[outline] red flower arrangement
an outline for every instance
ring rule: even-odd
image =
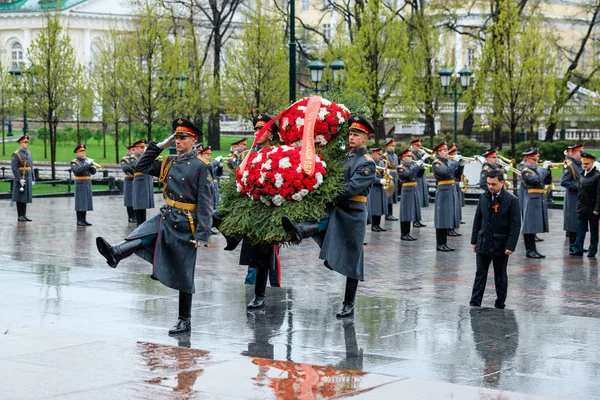
[[[339,133],[339,129],[349,118],[351,113],[344,105],[335,103],[325,99],[321,99],[321,106],[315,123],[314,132],[315,143],[322,145],[326,145],[331,139],[331,138]],[[290,107],[281,117],[279,127],[280,133],[280,137],[283,143],[289,146],[301,146],[304,129],[304,125],[305,113],[309,98],[304,98]]]
[[[300,201],[307,195],[321,185],[326,172],[326,164],[322,161],[320,156],[316,154],[315,172],[314,176],[308,176],[301,170],[301,148],[283,145],[264,149],[248,155],[249,159],[244,171],[236,170],[236,181],[237,191],[255,200],[260,200],[267,205],[279,206],[286,201]]]

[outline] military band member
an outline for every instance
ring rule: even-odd
[[[419,159],[416,163],[413,159],[411,148],[404,150],[400,155],[400,163],[398,168],[399,184],[401,185],[400,206],[400,215],[401,241],[411,241],[418,240],[410,235],[411,222],[419,221],[421,218],[421,198],[419,194],[418,181],[419,175],[423,176],[424,170],[421,168],[423,161]]]
[[[321,248],[319,258],[324,260],[325,266],[347,277],[343,309],[335,316],[341,318],[352,317],[354,313],[355,298],[358,286],[358,282],[364,280],[364,251],[363,246],[367,220],[367,199],[371,188],[376,179],[376,166],[371,156],[367,154],[366,143],[369,137],[374,131],[370,123],[358,115],[352,115],[349,120],[349,146],[347,156],[343,163],[345,183],[343,187],[344,192],[339,196],[336,204],[330,206],[327,211],[327,217],[319,221],[308,221],[303,223],[295,224],[287,217],[282,217],[283,228],[290,236],[292,240],[298,242],[305,238],[312,236]]]
[[[133,168],[131,164],[132,161],[136,162],[132,157],[136,149],[132,146],[127,147],[128,152],[121,160],[120,164],[121,168],[125,175],[123,182],[124,204],[126,208],[128,217],[128,222],[136,222],[135,215],[133,207],[133,182],[135,170]]]
[[[504,167],[498,163],[497,151],[494,147],[485,152],[482,156],[485,160],[482,166],[482,170],[480,174],[479,187],[483,190],[488,191],[487,178],[488,174],[492,171],[500,170],[504,175]],[[508,179],[505,175],[503,180]]]
[[[460,222],[457,218],[456,208],[455,204],[457,200],[455,188],[455,173],[458,167],[458,163],[448,159],[448,147],[444,141],[433,149],[436,158],[432,163],[432,170],[437,183],[434,217],[436,233],[436,251],[441,251],[445,252],[455,250],[447,245],[447,241],[448,231],[457,228]]]
[[[387,166],[393,179],[395,189],[393,193],[387,197],[388,201],[387,210],[385,220],[392,221],[398,221],[398,218],[393,216],[393,204],[398,203],[398,195],[397,191],[398,187],[398,176],[397,172],[398,164],[398,157],[395,152],[395,143],[393,139],[386,142],[384,146],[386,150],[382,157],[383,161],[387,161]]]
[[[146,140],[140,140],[133,144],[135,150],[133,158],[135,159],[131,161],[134,170],[133,191],[132,199],[134,212],[137,224],[139,227],[147,218],[147,209],[155,208],[153,177],[142,172],[137,168],[137,162],[145,151],[147,143]]]
[[[569,250],[573,253],[573,246],[575,242],[577,233],[577,202],[580,176],[583,171],[582,163],[581,159],[584,148],[581,144],[567,146],[567,154],[561,177],[561,186],[565,188],[565,193],[563,211],[564,222],[563,223],[563,230],[566,231],[569,241]]]
[[[420,197],[421,207],[429,207],[429,189],[427,179],[425,172],[425,166],[421,164],[422,173],[417,179],[418,189],[418,193]],[[421,160],[424,163],[431,158],[431,155],[422,150],[422,144],[421,139],[416,139],[411,142],[411,149],[413,157],[415,161]],[[413,227],[417,228],[426,227],[420,220],[413,222]]]
[[[32,221],[26,215],[26,211],[27,203],[32,203],[32,187],[35,183],[35,178],[33,172],[32,154],[28,149],[29,136],[25,135],[17,140],[19,147],[13,154],[11,160],[11,168],[13,175],[12,199],[16,204],[19,222]]]
[[[248,309],[256,309],[264,307],[265,303],[265,296],[267,281],[269,281],[272,287],[280,287],[280,269],[279,246],[271,244],[260,244],[254,245],[242,238],[228,238],[226,250],[230,251],[235,249],[242,239],[242,248],[240,254],[239,265],[248,265],[247,275],[244,284],[255,285],[255,294],[253,299],[247,306]],[[238,163],[241,163],[246,157],[272,145],[270,143],[277,131],[277,125],[273,124],[266,133],[259,138],[256,136],[270,119],[272,118],[265,114],[258,114],[253,119],[253,123],[255,131],[255,140],[252,148],[241,153],[238,158]]]
[[[544,186],[552,183],[552,177],[550,169],[551,165],[549,161],[544,162],[543,168],[538,166],[539,156],[537,149],[531,149],[523,153],[525,163],[522,170],[522,184],[526,191],[526,196],[524,201],[522,234],[523,233],[526,250],[526,256],[529,258],[545,258],[545,256],[539,253],[536,248],[535,234],[549,231],[548,214],[546,192]]]
[[[145,260],[153,264],[154,274],[163,285],[179,291],[179,307],[178,320],[175,326],[169,330],[169,334],[180,334],[191,330],[191,317],[192,295],[195,291],[194,278],[197,250],[209,241],[212,222],[213,177],[211,165],[199,156],[193,145],[203,133],[190,121],[181,118],[173,122],[174,135],[159,143],[150,142],[146,151],[138,160],[137,170],[146,174],[159,177],[159,181],[163,186],[163,195],[166,203],[160,208],[160,212],[136,228],[122,243],[112,246],[101,236],[96,239],[98,250],[106,259],[109,266],[116,268],[119,262],[134,253]],[[175,141],[177,154],[165,156],[162,161],[156,160],[162,150],[169,147]]]
[[[245,138],[232,143],[229,155],[227,165],[232,170],[236,170],[240,163],[239,157],[246,149],[247,143],[247,139]]]
[[[80,144],[73,150],[77,157],[71,163],[71,169],[75,177],[74,188],[75,209],[77,217],[77,226],[90,226],[93,225],[86,220],[87,211],[93,211],[92,184],[92,177],[96,172],[94,160],[86,157],[86,145]]]
[[[584,251],[584,244],[586,233],[589,226],[590,234],[590,243],[588,253],[589,258],[595,257],[598,249],[598,243],[599,237],[598,233],[599,227],[600,201],[600,174],[594,164],[596,158],[593,154],[583,153],[582,157],[583,169],[578,181],[579,190],[578,192],[576,241],[570,254],[577,256],[582,256]]]
[[[387,182],[384,177],[385,163],[381,160],[382,154],[382,148],[370,148],[371,155],[377,167],[376,174],[376,180],[369,194],[368,202],[369,218],[372,224],[371,231],[376,232],[383,232],[387,230],[381,227],[381,216],[386,214],[388,201],[387,200],[387,194],[383,187]]]
[[[458,163],[454,178],[455,180],[455,192],[456,196],[455,203],[456,217],[460,223],[462,220],[462,207],[464,207],[464,195],[461,190],[464,185],[462,178],[464,170],[464,161],[461,156],[458,152],[458,149],[454,143],[449,148],[448,159]],[[448,230],[448,236],[454,237],[463,236],[454,229]]]
[[[211,159],[212,151],[210,146],[203,148],[202,145],[198,145],[196,148],[201,157],[202,157],[209,162],[213,169],[213,203],[216,213],[216,208],[220,198],[219,191],[219,179],[223,174],[223,169],[222,156],[218,156],[213,162]],[[216,227],[211,228],[211,234],[218,234],[218,231]]]

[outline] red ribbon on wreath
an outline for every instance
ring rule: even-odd
[[[309,98],[305,115],[305,125],[303,134],[303,138],[301,154],[301,163],[304,173],[310,176],[314,175],[315,165],[316,160],[313,135],[315,124],[321,104],[321,96],[313,96]],[[265,124],[255,137],[250,148],[254,148],[254,143],[260,141],[260,139],[270,128],[284,114],[295,105],[305,99],[300,99],[282,111],[282,112]],[[238,168],[241,174],[245,170],[249,157],[246,156]]]

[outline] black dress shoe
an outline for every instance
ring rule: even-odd
[[[388,231],[380,226],[378,226],[380,232],[385,232]]]
[[[590,258],[595,258],[595,254],[592,253],[588,253],[587,257]]]
[[[447,246],[441,245],[437,245],[436,247],[436,251],[449,252],[451,251]]]
[[[411,241],[416,240],[409,235],[407,233],[406,235],[402,235],[401,238],[402,241]]]
[[[426,227],[428,225],[423,224],[421,221],[417,221],[413,223],[413,227],[418,228]]]
[[[408,236],[411,240],[416,241],[417,239],[413,237],[409,234],[408,235]]]
[[[535,252],[538,256],[540,258],[546,258],[546,256],[540,253],[536,250],[535,251]]]
[[[376,225],[375,225],[371,227],[371,231],[374,232],[381,232],[380,228]]]
[[[534,238],[535,242],[542,242],[545,240],[540,238],[536,235],[534,235]]]
[[[128,221],[130,223],[135,223],[137,222],[135,218],[129,218]]]
[[[86,225],[84,221],[82,220],[78,220],[77,222],[77,226],[83,226],[85,227]]]
[[[151,274],[150,277],[152,280],[156,280],[157,281],[159,280],[156,276],[155,274]]]
[[[184,318],[180,317],[176,325],[172,327],[169,331],[169,335],[181,334],[183,333],[190,332],[191,330],[191,318]]]
[[[466,224],[466,222],[464,221],[460,221],[460,225]]]
[[[460,234],[453,229],[448,232],[448,236],[453,237],[458,237],[463,235],[461,234]]]
[[[25,220],[28,221],[33,221],[27,217],[28,216],[24,216]]]
[[[528,258],[532,258],[537,259],[541,258],[537,252],[533,251],[527,251],[526,253],[526,257]]]
[[[344,303],[343,306],[342,310],[338,313],[336,314],[336,318],[348,318],[353,316],[354,314],[354,304],[350,304]]]
[[[87,226],[92,226],[92,224],[85,220],[83,220],[84,225]]]
[[[18,219],[19,222],[27,222],[27,219],[23,216],[19,216]]]
[[[390,216],[386,216],[385,219],[385,220],[390,221],[398,221],[398,218],[397,218],[392,215],[388,215]]]
[[[582,252],[570,252],[569,254],[572,256],[577,256],[582,257],[584,253]]]
[[[261,308],[265,306],[265,296],[255,296],[252,300],[247,306],[247,309],[256,309]]]
[[[448,251],[455,251],[455,249],[450,247],[446,244],[443,244],[443,245],[447,250]]]

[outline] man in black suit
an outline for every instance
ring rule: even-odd
[[[573,246],[573,250],[570,254],[576,256],[582,256],[584,251],[583,248],[586,234],[589,226],[590,236],[590,244],[588,253],[588,257],[593,258],[597,254],[599,232],[598,223],[600,211],[600,174],[597,170],[594,163],[596,159],[594,155],[587,153],[583,153],[582,157],[583,171],[579,177],[578,190],[576,240]]]
[[[494,307],[504,309],[508,285],[507,268],[508,258],[514,251],[519,238],[521,223],[520,209],[518,200],[515,196],[504,189],[504,173],[499,171],[490,171],[487,178],[488,191],[481,195],[476,211],[473,226],[471,241],[476,256],[477,268],[470,305],[480,307],[486,284],[489,266],[493,262],[495,286],[497,297]]]

